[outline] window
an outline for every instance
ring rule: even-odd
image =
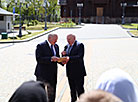
[[[136,5],[138,3],[135,1],[128,1],[127,4],[130,5]]]
[[[0,16],[0,21],[4,21],[4,16]]]

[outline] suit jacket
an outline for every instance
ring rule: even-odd
[[[47,41],[46,41],[44,42],[43,42],[37,45],[36,52],[36,58],[37,64],[35,72],[36,77],[39,77],[47,81],[50,80],[52,80],[53,77],[57,76],[57,62],[52,62],[51,59],[52,55],[53,57],[52,52]],[[56,56],[59,57],[60,57],[59,52],[59,47],[56,43],[54,46],[56,51]]]
[[[67,77],[72,78],[78,78],[86,76],[86,73],[84,63],[83,56],[84,58],[84,45],[83,44],[76,41],[75,41],[73,46],[72,47],[71,51],[69,52],[71,53],[65,56],[69,56],[70,59],[66,65],[66,69]],[[68,47],[68,45],[66,45],[64,49],[64,51],[67,51]]]
[[[47,99],[47,95],[45,89],[44,83],[38,81],[34,82],[36,81],[26,81],[28,82],[24,82],[14,93],[11,97],[8,102],[48,102]]]

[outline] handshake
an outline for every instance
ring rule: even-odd
[[[69,61],[69,57],[68,56],[59,58],[60,57],[53,56],[51,59],[51,61],[56,62],[62,62],[60,63],[65,64]]]

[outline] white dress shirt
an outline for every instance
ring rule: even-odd
[[[53,48],[54,56],[56,56],[56,51],[54,46],[53,44]],[[49,45],[50,49],[52,44],[49,42],[49,41],[47,41]]]
[[[103,73],[97,82],[96,89],[101,89],[105,91],[109,92],[115,95],[120,98],[123,102],[138,102],[138,88],[131,77],[130,76],[129,74],[121,70],[122,69],[114,68],[116,69],[112,69]]]

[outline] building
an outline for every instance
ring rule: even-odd
[[[0,32],[11,32],[12,30],[12,22],[11,18],[13,15],[13,13],[7,11],[1,8],[0,9],[0,26],[1,24],[0,28]]]
[[[80,21],[86,23],[135,23],[137,22],[138,24],[138,0],[59,0],[59,3],[61,7],[61,19],[65,21],[66,20],[72,19],[76,23]]]

